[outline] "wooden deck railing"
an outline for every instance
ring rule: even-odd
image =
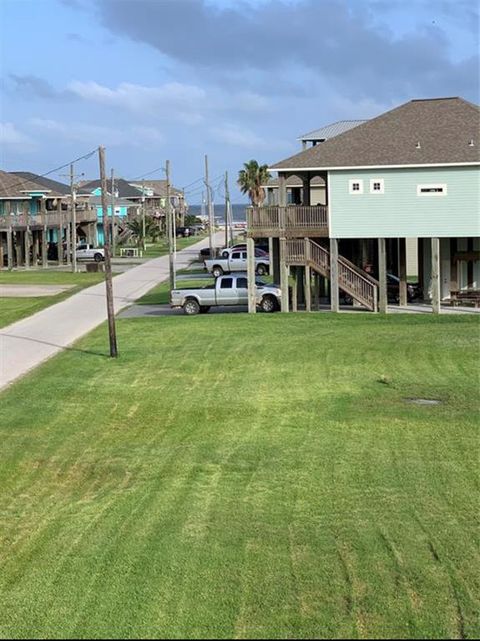
[[[378,282],[343,256],[338,256],[338,273],[339,287],[367,308],[373,311],[377,311]],[[330,254],[328,250],[320,245],[308,239],[286,239],[286,261],[288,265],[309,265],[325,277],[330,279]]]
[[[24,213],[0,215],[0,228],[5,229],[10,227],[14,228],[19,227],[57,227],[62,224],[66,224],[71,221],[71,211],[64,211],[60,212],[56,211],[54,212],[31,214]],[[96,209],[81,209],[76,211],[76,221],[78,225],[85,222],[97,222],[97,214]]]
[[[247,229],[249,234],[258,236],[261,232],[267,236],[298,236],[309,235],[328,236],[328,208],[324,206],[310,206],[290,205],[285,207],[279,206],[271,206],[251,207],[247,208]]]

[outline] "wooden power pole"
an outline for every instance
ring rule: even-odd
[[[225,193],[225,203],[224,220],[225,228],[224,232],[225,238],[224,246],[228,248],[228,234],[229,212],[229,200],[228,177],[228,173],[226,170],[225,175],[224,191]]]
[[[75,274],[77,270],[76,248],[77,246],[76,218],[76,191],[74,169],[74,165],[73,162],[70,166],[70,178],[71,200],[71,236],[72,258],[72,270]],[[70,250],[67,246],[67,252]]]
[[[111,252],[108,213],[107,188],[107,180],[105,170],[105,149],[101,146],[99,149],[99,160],[101,188],[102,218],[104,233],[105,276],[107,309],[109,335],[110,353],[110,357],[117,357],[118,353],[117,346],[114,309],[111,261]]]
[[[166,162],[166,209],[166,219],[168,240],[169,256],[169,278],[170,290],[174,290],[176,286],[175,263],[175,240],[176,232],[171,208],[170,191],[170,162],[168,159]]]
[[[146,222],[145,215],[146,217],[145,210],[146,206],[145,191],[145,181],[143,178],[142,183],[142,226],[143,248],[143,252],[147,251],[146,250]]]
[[[213,258],[214,254],[213,237],[213,233],[214,221],[212,205],[211,190],[209,182],[208,159],[208,155],[205,155],[205,182],[207,193],[207,208],[209,224],[209,245],[210,257]]]
[[[112,215],[111,222],[111,232],[112,252],[112,256],[115,256],[116,250],[116,233],[115,210],[115,189],[114,174],[114,170],[112,167],[111,172],[111,217]]]

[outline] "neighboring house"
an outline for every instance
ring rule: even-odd
[[[146,214],[161,219],[165,217],[166,189],[166,181],[160,180],[131,181],[121,178],[114,178],[115,213],[116,219],[120,231],[124,228],[127,216],[140,215],[144,206]],[[81,189],[90,193],[90,202],[96,207],[98,215],[97,234],[97,240],[101,245],[104,241],[102,208],[101,201],[101,187],[100,180],[81,182]],[[183,215],[187,209],[181,191],[171,186],[170,202],[177,215]],[[107,179],[107,184],[109,205],[107,214],[111,217],[111,205],[112,195],[111,180]]]
[[[145,180],[143,181],[129,181],[129,184],[137,188],[141,193],[144,188],[147,197],[155,198],[159,199],[159,204],[161,208],[165,208],[167,193],[167,180]],[[188,209],[188,207],[184,197],[183,191],[172,186],[170,188],[170,201],[172,206],[180,213]]]
[[[336,122],[310,132],[298,138],[302,143],[302,147],[305,151],[309,146],[314,146],[349,130],[368,121],[366,120],[347,120]],[[287,190],[287,204],[301,204],[303,201],[303,191],[304,185],[302,180],[296,176],[290,176],[287,180],[286,186]],[[326,191],[325,182],[322,177],[316,176],[310,182],[310,203],[323,206],[326,202]],[[272,177],[266,185],[262,185],[266,193],[266,204],[278,205],[278,179]]]
[[[305,151],[309,146],[314,146],[343,133],[359,125],[364,124],[367,120],[343,120],[328,125],[310,132],[298,138],[302,143],[302,147]]]
[[[288,309],[287,278],[289,268],[293,267],[299,276],[298,291],[303,279],[310,285],[312,270],[315,274],[315,294],[330,280],[332,308],[338,309],[338,288],[367,308],[386,310],[386,270],[400,277],[400,302],[406,305],[406,238],[416,238],[418,243],[419,279],[425,298],[432,300],[435,311],[439,310],[440,301],[454,298],[460,292],[478,295],[480,288],[480,107],[459,98],[442,98],[411,101],[271,166],[278,173],[279,207],[250,208],[248,212],[248,232],[250,237],[270,237],[274,239],[272,261],[276,278],[282,283],[284,292],[283,309]],[[302,181],[302,204],[287,206],[287,181],[293,176]],[[326,186],[326,201],[324,206],[311,205],[310,196],[311,180],[322,178]],[[310,305],[310,286],[305,288],[306,305]]]
[[[41,264],[47,267],[52,244],[56,246],[56,256],[60,256],[59,262],[63,262],[64,254],[63,245],[70,242],[72,229],[70,188],[62,183],[42,177],[30,172],[0,172],[0,267],[27,266]],[[77,234],[87,233],[95,227],[95,213],[88,205],[88,201],[84,199],[77,204]]]

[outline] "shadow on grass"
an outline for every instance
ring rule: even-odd
[[[46,341],[31,338],[23,336],[19,336],[12,334],[8,334],[0,332],[0,336],[16,339],[49,346],[57,348],[60,350],[65,351],[77,352],[100,357],[110,358],[109,354],[102,352],[84,349],[79,348],[70,346],[64,346],[53,343]]]

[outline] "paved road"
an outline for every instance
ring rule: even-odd
[[[43,310],[34,315],[0,330],[0,390],[30,370],[70,345],[106,320],[105,284],[102,283],[83,290],[64,301]],[[115,312],[117,312],[132,303],[157,284],[169,278],[168,256],[151,260],[115,277],[113,283]],[[177,269],[185,268],[197,257],[200,249],[208,246],[208,238],[177,253]],[[222,241],[223,233],[219,232],[214,239],[218,246]]]

